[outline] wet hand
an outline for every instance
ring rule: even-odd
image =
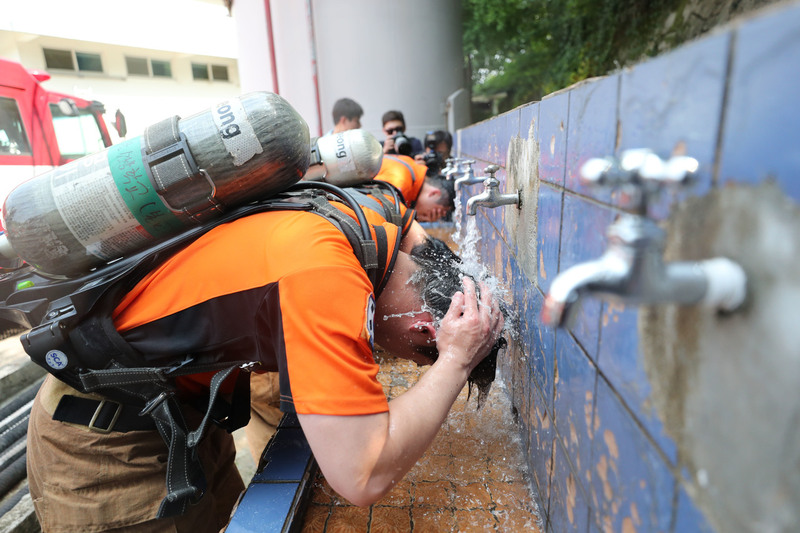
[[[443,319],[436,336],[440,359],[451,358],[463,365],[471,371],[489,352],[502,331],[504,324],[504,319],[497,300],[485,284],[480,284],[480,294],[478,298],[475,283],[469,278],[463,278],[464,291],[454,294],[448,311]]]

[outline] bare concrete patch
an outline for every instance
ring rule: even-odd
[[[701,198],[692,198],[676,208],[668,222],[668,241],[665,256],[668,260],[699,260],[722,255],[739,262],[748,274],[748,299],[743,309],[727,316],[699,307],[662,306],[643,309],[640,315],[640,337],[645,366],[652,388],[652,399],[678,449],[680,466],[691,475],[685,488],[719,531],[789,531],[800,522],[800,329],[797,322],[800,297],[800,269],[795,262],[800,255],[800,209],[772,183],[755,186],[728,186]]]

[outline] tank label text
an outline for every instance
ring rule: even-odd
[[[261,144],[249,120],[240,100],[236,99],[218,104],[212,111],[213,119],[225,148],[231,155],[235,166],[242,166],[255,155],[264,152]]]

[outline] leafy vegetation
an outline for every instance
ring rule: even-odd
[[[501,112],[531,101],[590,77],[603,75],[661,52],[699,34],[745,10],[772,0],[718,0],[714,2],[691,0],[464,0],[464,50],[471,73],[474,99],[500,100],[496,110]],[[473,119],[480,120],[491,114],[488,110],[473,109]]]

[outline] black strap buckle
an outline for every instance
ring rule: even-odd
[[[121,403],[110,400],[102,399],[98,405],[88,425],[89,430],[103,434],[107,434],[113,431],[115,425],[122,411],[123,407]],[[116,404],[116,410],[107,428],[102,428],[96,425],[97,420],[106,404]]]

